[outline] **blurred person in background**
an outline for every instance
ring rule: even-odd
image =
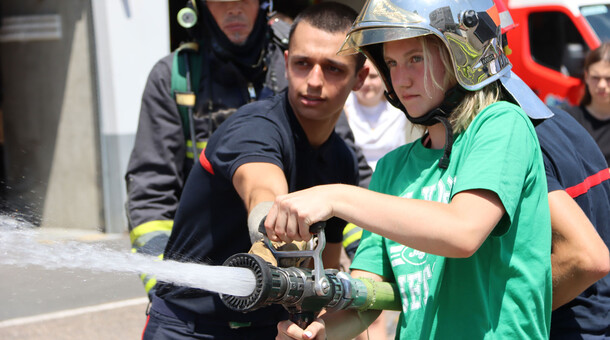
[[[373,170],[378,160],[390,151],[421,136],[421,133],[414,133],[413,125],[408,121],[404,113],[387,102],[384,93],[385,89],[381,78],[378,72],[371,62],[367,60],[370,71],[364,84],[360,90],[351,93],[346,102],[345,111],[350,127],[354,134],[356,144],[362,149],[368,163]]]
[[[594,139],[602,151],[607,163],[610,164],[610,42],[604,42],[597,49],[590,51],[585,59],[584,68],[585,93],[579,105],[566,109],[589,133]]]

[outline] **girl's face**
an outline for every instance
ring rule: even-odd
[[[585,81],[591,95],[592,103],[597,104],[610,104],[610,62],[600,61],[590,65],[588,69],[585,73]]]
[[[401,40],[384,43],[384,55],[385,61],[389,69],[393,87],[397,95],[409,114],[415,118],[420,117],[429,111],[439,106],[443,101],[445,94],[445,89],[435,85],[435,83],[442,84],[445,76],[445,67],[440,57],[438,49],[431,46],[430,51],[430,60],[424,60],[424,53],[421,42],[416,38],[410,38]],[[430,63],[429,67],[426,67],[426,63]]]

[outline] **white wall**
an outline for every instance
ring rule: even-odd
[[[155,0],[93,0],[93,14],[100,100],[100,105],[102,109],[102,120],[101,133],[106,134],[134,134],[136,129],[141,96],[148,73],[155,62],[163,56],[169,53],[169,44],[168,5],[167,1]]]
[[[137,126],[141,97],[149,71],[157,60],[170,52],[168,1],[164,0],[93,0],[92,4],[98,81],[101,137],[105,217],[107,232],[120,232],[126,230],[126,221],[123,206],[125,199],[125,187],[123,179]]]

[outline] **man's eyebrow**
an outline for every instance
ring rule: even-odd
[[[348,66],[348,64],[334,59],[327,59],[327,62],[330,64],[339,68],[347,68]]]
[[[324,63],[340,68],[344,68],[348,67],[348,64],[344,62],[331,58],[325,58],[323,62]],[[309,56],[305,55],[293,54],[292,57],[293,58],[297,60],[310,60],[313,59]]]
[[[295,53],[291,54],[290,53],[291,58],[296,59],[309,59],[309,57],[305,55],[293,54]]]
[[[323,62],[321,63],[324,64],[331,65],[338,68],[345,68],[349,67],[349,64],[343,62],[332,58],[324,58]],[[309,60],[313,59],[310,56],[298,54],[294,55],[293,53],[292,58],[296,60]]]

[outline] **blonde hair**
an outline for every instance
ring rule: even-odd
[[[478,113],[488,106],[502,99],[502,93],[496,81],[476,91],[466,91],[466,95],[460,104],[450,113],[449,118],[454,134],[460,133],[467,129]],[[442,41],[434,35],[427,35],[416,38],[421,42],[424,57],[424,61],[431,60],[432,49],[436,49],[440,57],[445,69],[445,76],[440,82],[432,76],[432,63],[425,62],[424,88],[428,89],[429,81],[430,77],[432,81],[432,85],[445,91],[458,82],[457,80],[449,51]]]

